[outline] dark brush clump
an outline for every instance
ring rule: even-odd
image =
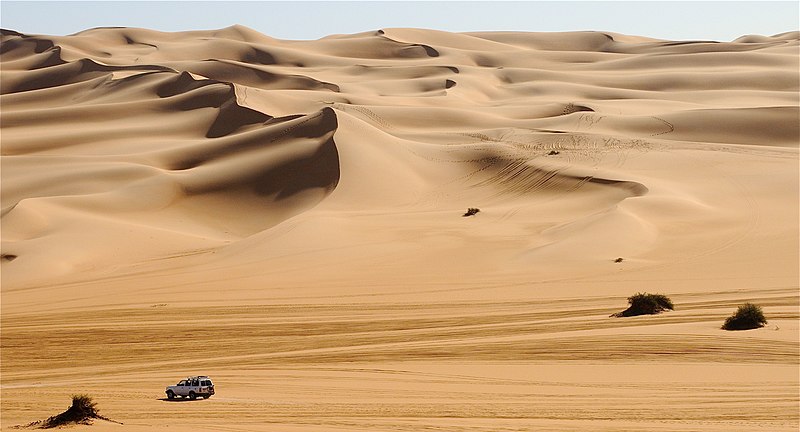
[[[651,315],[660,313],[667,310],[674,310],[674,306],[672,302],[666,295],[659,294],[638,293],[628,298],[629,307],[624,311],[611,315],[614,317],[626,317],[644,315]]]
[[[13,254],[1,254],[0,257],[0,261],[7,261],[9,262],[14,260],[18,258],[18,256]]]
[[[480,209],[476,208],[468,208],[467,212],[463,214],[463,217],[466,217],[473,216],[479,212],[480,212]]]
[[[72,395],[72,404],[66,411],[45,420],[31,423],[26,427],[35,427],[43,429],[58,428],[71,424],[91,424],[93,419],[99,419],[109,421],[113,421],[99,414],[96,402],[88,395],[84,394]]]
[[[746,330],[760,328],[767,324],[767,321],[760,306],[749,303],[745,303],[744,305],[739,306],[736,312],[725,320],[722,329],[727,330]]]

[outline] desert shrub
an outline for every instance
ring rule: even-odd
[[[739,306],[736,312],[725,320],[722,329],[729,330],[744,330],[760,328],[767,324],[767,321],[760,306],[750,303],[746,303],[740,306]]]
[[[72,405],[64,412],[46,419],[40,423],[40,428],[55,428],[70,424],[90,424],[92,419],[98,419],[109,420],[99,414],[96,402],[88,395],[84,394],[72,395]]]
[[[463,214],[463,217],[473,216],[474,215],[481,211],[477,208],[468,208],[467,212]]]
[[[13,254],[0,254],[0,260],[9,262],[14,260],[19,257],[18,256]]]
[[[629,307],[624,311],[611,315],[615,317],[628,317],[632,316],[657,314],[667,310],[674,310],[674,306],[672,302],[667,296],[660,294],[638,293],[628,298]]]

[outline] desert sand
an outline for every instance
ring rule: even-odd
[[[239,25],[215,31],[169,33],[133,28],[97,28],[66,36],[27,35],[3,30],[0,117],[2,128],[2,430],[63,412],[74,392],[94,395],[102,414],[125,425],[100,421],[74,430],[185,431],[505,431],[797,431],[800,424],[800,316],[798,297],[798,139],[800,33],[743,37],[729,42],[669,41],[603,32],[537,33],[457,33],[397,28],[304,41],[278,40]],[[196,373],[213,377],[218,394],[206,401],[167,402],[163,388]],[[611,318],[634,293],[668,294],[676,310],[653,316]],[[769,323],[761,329],[726,333],[719,326],[742,302],[761,304]],[[475,216],[461,217],[469,206],[481,209]]]

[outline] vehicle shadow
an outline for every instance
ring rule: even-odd
[[[177,398],[170,399],[165,397],[157,399],[160,401],[167,402],[195,402],[205,400],[204,398],[200,397],[197,398],[193,400],[187,397],[187,398]]]

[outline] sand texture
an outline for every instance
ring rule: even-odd
[[[93,394],[102,414],[125,425],[99,421],[74,430],[183,431],[797,431],[800,426],[800,341],[798,185],[800,35],[745,36],[730,42],[679,42],[600,32],[546,33],[453,33],[414,29],[390,29],[304,41],[278,40],[239,25],[221,30],[170,33],[128,28],[99,28],[68,36],[25,35],[3,29],[0,98],[2,134],[2,430],[63,412],[72,393]],[[164,387],[195,373],[211,375],[218,388],[214,398],[192,402],[164,402]],[[653,316],[611,318],[626,307],[626,297],[642,291],[668,294],[676,310]],[[719,326],[746,300],[762,306],[769,323],[761,329],[726,333]],[[481,210],[473,216],[461,217],[470,206]]]

